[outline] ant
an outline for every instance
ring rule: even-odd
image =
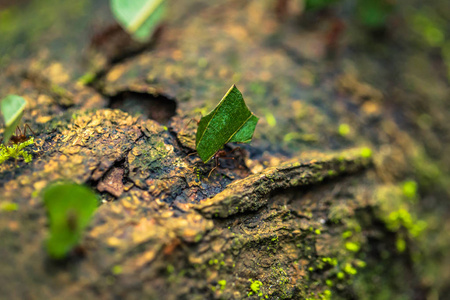
[[[24,124],[23,128],[23,132],[20,127],[21,126],[17,126],[15,132],[15,134],[10,137],[9,145],[10,144],[19,144],[24,142],[28,140],[28,138],[26,134],[28,128],[34,136],[35,136],[35,134],[28,124]],[[0,141],[1,144],[3,141],[3,137]]]
[[[215,161],[215,165],[211,170],[208,175],[208,179],[211,176],[212,172],[220,166],[220,164],[219,160],[222,159],[230,159],[235,160],[235,164],[236,167],[240,166],[241,160],[242,162],[242,157],[246,155],[245,154],[244,150],[239,147],[235,147],[231,151],[227,151],[223,149],[217,151],[212,157]],[[197,125],[199,124],[200,120],[193,118],[189,120],[189,121],[180,132],[185,131],[189,124],[193,121],[197,123]],[[236,151],[240,154],[238,161],[234,159],[237,157],[230,157],[231,152],[232,153]],[[188,154],[187,156],[195,155],[197,153],[195,152]]]
[[[236,165],[239,165],[239,161],[236,160],[235,159],[235,157],[230,157],[229,155],[235,151],[241,152],[240,153],[241,155],[245,155],[244,151],[239,147],[237,147],[229,151],[223,150],[223,149],[216,152],[212,158],[215,159],[215,165],[211,170],[208,176],[208,179],[212,173],[220,164],[219,159],[231,159],[235,160],[235,166]]]

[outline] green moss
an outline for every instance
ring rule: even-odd
[[[197,234],[194,239],[195,244],[196,243],[202,240],[203,236],[202,234]]]
[[[357,273],[357,269],[354,268],[350,263],[346,263],[344,266],[344,272],[350,275],[356,275]]]
[[[17,211],[18,209],[18,204],[16,203],[8,202],[8,201],[0,204],[0,210],[6,212]]]
[[[219,280],[218,283],[220,285],[220,289],[223,290],[225,289],[227,281],[226,283],[226,280]]]
[[[403,253],[406,249],[406,241],[402,238],[397,238],[396,243],[396,247],[398,251],[398,252]]]
[[[268,112],[265,114],[265,118],[267,122],[270,127],[275,127],[277,123],[276,119],[272,113]]]
[[[322,261],[329,264],[333,266],[335,266],[339,263],[338,262],[336,258],[324,257],[326,258],[322,258]]]
[[[168,264],[170,265],[167,265],[167,272],[168,274],[172,274],[175,270],[174,266],[172,264]]]
[[[346,241],[345,246],[348,251],[354,252],[358,252],[360,249],[360,244],[356,242],[347,242]]]
[[[251,282],[250,286],[251,292],[248,293],[248,296],[250,296],[254,294],[258,294],[258,296],[263,296],[261,295],[263,294],[259,293],[260,289],[263,285],[263,283],[261,281],[257,280],[254,281],[251,279],[248,280]]]
[[[326,290],[322,292],[316,295],[317,294],[311,293],[309,298],[308,296],[306,299],[307,300],[330,300],[332,295],[332,292],[330,290]]]
[[[353,232],[349,230],[346,231],[342,233],[342,238],[345,239],[350,238],[353,234]]]
[[[88,72],[83,75],[83,76],[78,79],[78,82],[83,85],[88,85],[92,83],[96,80],[96,73],[94,72]]]
[[[416,238],[428,227],[427,222],[418,218],[412,209],[409,197],[405,193],[404,184],[402,187],[396,186],[386,186],[380,189],[377,193],[377,200],[380,206],[380,211],[379,216],[385,223],[387,228],[392,232],[396,232],[401,228],[405,228],[409,234],[411,238]],[[407,184],[407,194],[411,195],[413,191],[415,196],[413,184]]]
[[[440,18],[436,16],[430,15],[421,12],[413,16],[412,21],[412,27],[417,33],[421,35],[428,44],[433,47],[438,47],[443,45],[445,41],[445,31],[442,25],[435,21]]]
[[[112,272],[114,275],[120,275],[123,271],[123,270],[122,266],[118,265],[115,265],[114,267],[113,265]]]
[[[364,261],[360,260],[356,260],[355,263],[358,268],[363,268],[367,266],[367,263]]]
[[[410,180],[404,182],[402,187],[403,193],[407,198],[412,198],[412,199],[416,198],[417,194],[417,183],[414,181]]]
[[[365,147],[361,149],[361,153],[360,153],[363,158],[370,158],[372,155],[372,150],[370,148],[366,147]]]
[[[350,132],[350,126],[347,124],[343,123],[339,125],[338,131],[340,135],[344,137],[348,135]]]
[[[28,140],[22,143],[9,146],[5,146],[2,144],[0,144],[0,164],[11,158],[16,159],[22,157],[26,163],[28,163],[32,161],[32,157],[27,151],[23,150],[26,147],[30,145],[34,144],[34,139],[33,137]]]

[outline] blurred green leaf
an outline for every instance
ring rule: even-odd
[[[26,103],[25,99],[19,96],[15,95],[9,95],[0,102],[0,108],[3,118],[5,125],[5,129],[3,137],[3,143],[6,145],[11,137],[14,133],[21,120]]]
[[[90,220],[98,205],[96,194],[87,187],[72,183],[55,183],[45,189],[44,194],[44,201],[49,219],[50,227],[50,236],[47,242],[47,249],[48,253],[52,258],[59,259],[64,258],[73,247],[78,244],[83,232]]]
[[[305,10],[311,10],[309,11],[319,10],[324,8],[338,1],[339,0],[305,0]]]
[[[166,0],[112,0],[110,1],[113,14],[121,25],[137,40],[143,42],[147,41],[152,35],[166,14],[167,8],[167,4]]]
[[[387,20],[389,16],[393,9],[394,5],[390,1],[384,0],[358,0],[357,14],[362,24],[369,28],[374,29],[381,28],[386,25]]]
[[[233,85],[219,103],[214,110],[200,120],[196,135],[196,146],[197,152],[202,160],[206,163],[213,157],[215,153],[223,147],[227,142],[236,142],[247,143],[251,141],[256,125],[259,119],[247,108],[242,95],[235,85]]]

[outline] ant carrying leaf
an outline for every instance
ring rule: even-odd
[[[157,31],[158,26],[163,20],[166,15],[168,8],[168,4],[166,0],[135,0],[131,1],[127,0],[110,0],[111,8],[114,16],[121,26],[138,41],[145,42]]]
[[[198,154],[205,164],[212,158],[216,158],[216,166],[210,173],[217,167],[219,158],[227,158],[227,152],[223,148],[228,142],[247,143],[251,141],[256,125],[259,119],[249,110],[245,103],[242,94],[234,84],[228,91],[213,111],[199,120],[196,136],[196,149]]]
[[[243,159],[244,156],[245,158],[245,154],[244,150],[239,147],[237,147],[229,151],[227,151],[223,149],[218,151],[217,151],[213,157],[214,160],[215,158],[215,165],[211,170],[208,175],[208,179],[209,178],[214,170],[218,168],[220,164],[219,160],[222,159],[234,160],[235,166],[236,167],[240,167],[240,164]],[[237,151],[238,155],[229,156],[231,155]]]
[[[31,155],[23,149],[34,142],[34,138],[27,137],[27,128],[34,135],[33,131],[28,124],[24,124],[23,130],[18,126],[21,120],[26,103],[25,99],[16,95],[9,95],[1,101],[0,105],[1,111],[5,125],[5,129],[3,134],[3,138],[0,139],[0,163],[2,163],[10,158],[18,159],[21,156],[28,164],[32,159]]]
[[[3,136],[3,142],[5,145],[8,144],[10,138],[14,135],[14,131],[16,131],[21,120],[26,103],[25,99],[19,96],[15,95],[9,95],[0,102],[0,108],[5,124],[5,128]],[[17,131],[16,135],[17,137]]]
[[[235,85],[233,85],[219,103],[214,110],[207,115],[201,118],[198,127],[196,135],[196,148],[197,152],[204,163],[208,162],[226,143],[231,142],[247,143],[251,141],[256,125],[259,119],[247,108],[242,95]]]
[[[15,145],[26,142],[26,141],[30,139],[27,135],[26,132],[27,132],[27,128],[35,137],[35,133],[34,132],[28,124],[24,124],[23,128],[23,132],[20,128],[20,126],[17,126],[16,129],[15,134],[12,135],[9,140],[9,144],[13,144]],[[4,142],[3,141],[3,137],[1,140],[0,138],[0,143]]]

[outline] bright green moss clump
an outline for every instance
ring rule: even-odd
[[[253,296],[251,295],[256,294],[260,297],[264,296],[263,295],[260,291],[260,289],[263,285],[263,283],[261,281],[257,280],[254,281],[251,279],[248,280],[252,283],[251,284],[250,286],[251,292],[248,293],[248,296]]]
[[[15,144],[10,146],[6,146],[2,144],[0,144],[0,164],[11,158],[16,159],[20,158],[18,157],[23,157],[24,161],[28,163],[32,161],[32,156],[27,151],[23,150],[26,147],[34,143],[34,139],[33,137],[28,140],[24,142],[19,144]]]

